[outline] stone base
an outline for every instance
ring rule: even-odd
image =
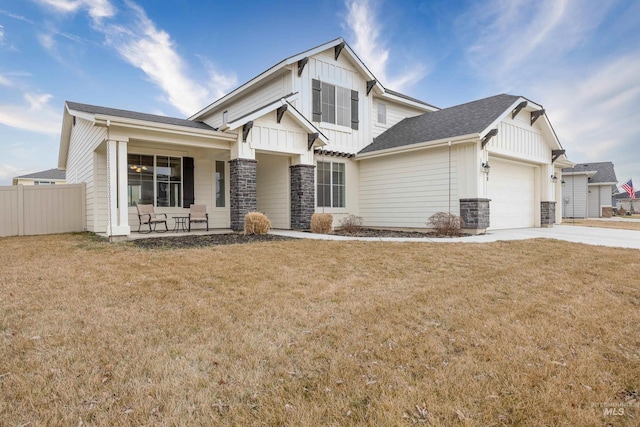
[[[244,217],[247,213],[257,211],[256,184],[257,161],[252,159],[235,159],[229,161],[230,185],[230,223],[232,231],[240,231],[244,229]]]
[[[311,226],[311,218],[315,210],[315,165],[298,165],[290,166],[290,225],[293,230],[308,230]]]
[[[471,234],[482,234],[490,225],[490,199],[482,198],[473,198],[471,199],[460,199],[460,216],[463,222],[462,225],[463,230]],[[481,233],[471,231],[473,230],[482,230]]]
[[[540,220],[541,227],[552,227],[555,222],[555,207],[556,201],[541,201],[541,207],[540,211],[541,215],[541,222]]]
[[[611,218],[613,215],[613,208],[610,206],[603,206],[602,209],[601,216],[604,218]]]

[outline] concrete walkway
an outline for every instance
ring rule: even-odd
[[[640,231],[574,226],[556,225],[551,228],[527,228],[489,231],[483,235],[454,238],[386,238],[364,237],[351,237],[284,230],[272,230],[270,234],[309,239],[345,241],[353,240],[362,241],[408,242],[469,243],[481,243],[501,241],[543,238],[555,239],[584,244],[626,248],[640,249]]]

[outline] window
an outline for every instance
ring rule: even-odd
[[[380,103],[378,103],[377,116],[377,122],[381,124],[386,124],[386,104]]]
[[[137,204],[152,204],[157,207],[182,207],[182,159],[177,157],[128,154],[128,205],[133,206]]]
[[[227,124],[228,118],[228,112],[226,109],[222,114],[222,125]]]
[[[314,79],[312,86],[313,121],[336,124],[342,126],[350,127],[356,130],[358,129],[358,92],[350,89],[319,81]]]
[[[345,207],[345,164],[333,162],[317,162],[317,207],[333,207],[335,208]]]
[[[225,186],[225,161],[216,161],[215,163],[216,171],[215,175],[216,183],[216,207],[225,207],[225,193],[226,195]]]
[[[34,180],[34,185],[53,185],[56,183],[52,181],[36,180],[35,182]]]

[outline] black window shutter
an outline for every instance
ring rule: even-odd
[[[322,117],[321,104],[321,81],[314,79],[312,79],[312,119],[316,122],[320,122]]]
[[[183,208],[189,208],[195,202],[194,195],[194,159],[190,157],[183,157]]]
[[[358,115],[358,91],[352,90],[351,93],[351,128],[355,130],[358,130],[358,122],[359,124]]]

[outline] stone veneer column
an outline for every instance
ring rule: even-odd
[[[315,210],[315,165],[310,165],[300,164],[298,165],[290,166],[290,200],[291,212],[290,224],[292,229],[309,229],[311,218]]]
[[[475,234],[483,234],[490,225],[490,199],[482,198],[471,198],[469,199],[460,199],[460,216],[463,222],[462,228],[464,232]]]
[[[240,231],[244,229],[244,217],[248,212],[257,211],[256,190],[256,179],[257,161],[250,159],[236,159],[229,161],[230,185],[230,215],[231,229],[235,231]]]
[[[555,206],[556,202],[552,201],[541,201],[541,227],[552,227],[555,222]]]

